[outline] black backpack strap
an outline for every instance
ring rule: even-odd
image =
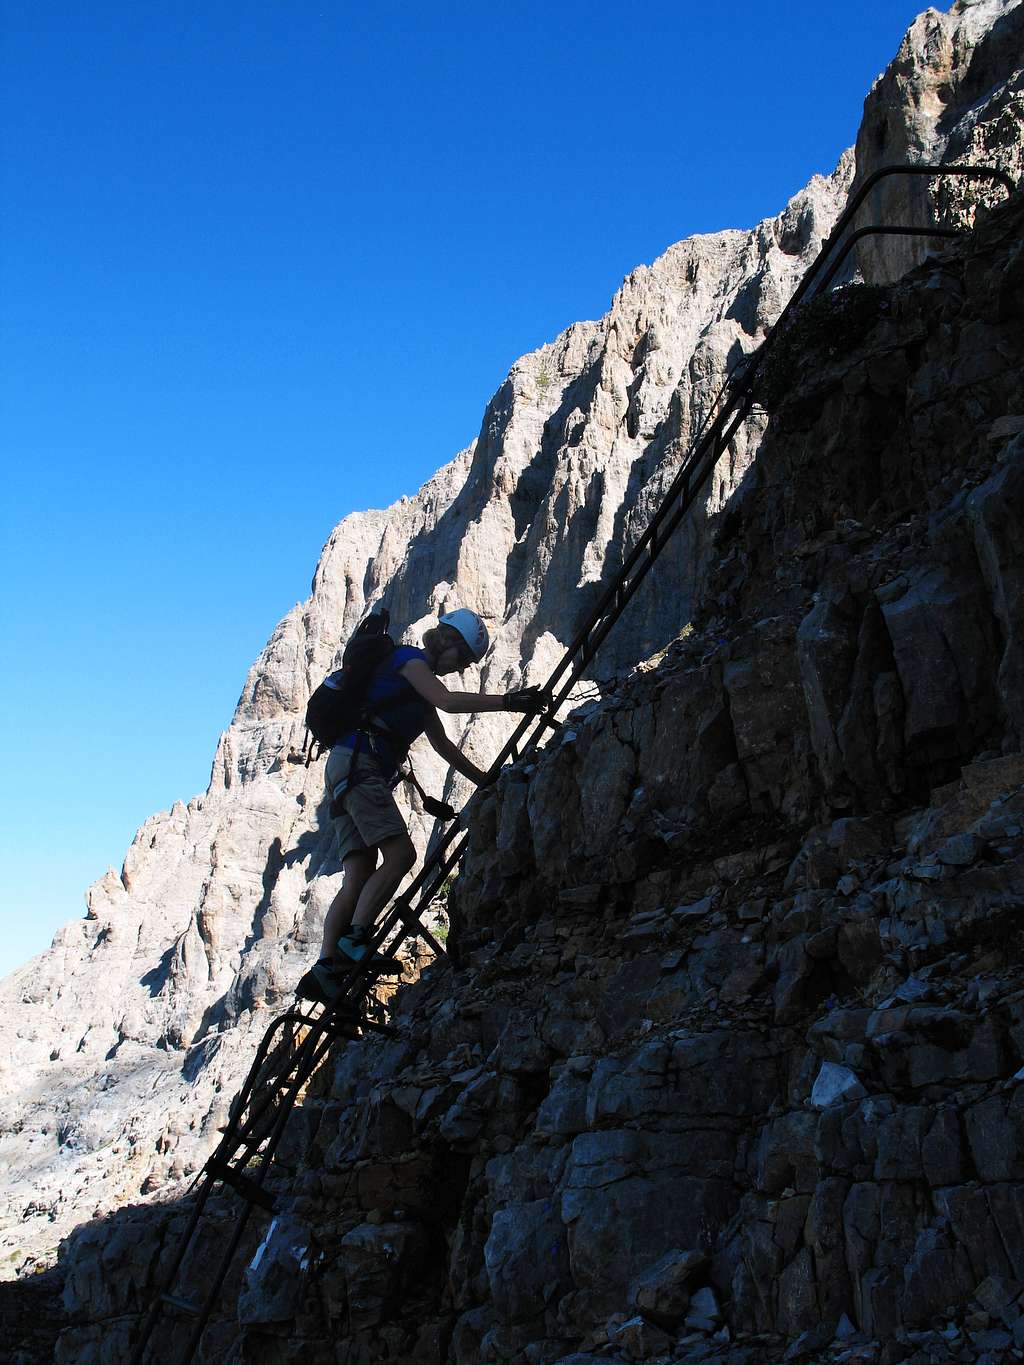
[[[312,736],[311,732],[307,726],[300,756],[305,758],[304,766],[308,769],[314,761],[318,761],[324,751],[323,746]]]

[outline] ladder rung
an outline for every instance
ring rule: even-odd
[[[275,1201],[272,1195],[252,1179],[222,1160],[212,1156],[207,1163],[206,1168],[209,1174],[223,1183],[230,1185],[246,1200],[270,1213],[275,1212]]]
[[[418,916],[403,917],[402,921],[405,929],[410,935],[422,938],[439,957],[447,956],[443,948],[426,928]]]
[[[168,1293],[161,1294],[161,1301],[171,1307],[188,1314],[197,1317],[201,1315],[202,1310],[199,1306],[192,1302]]]

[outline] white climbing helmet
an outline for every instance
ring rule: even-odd
[[[463,639],[472,655],[474,662],[479,662],[487,651],[489,644],[489,636],[485,624],[476,613],[468,609],[460,608],[439,617],[439,624],[452,627]]]

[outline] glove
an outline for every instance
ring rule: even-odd
[[[433,817],[442,821],[449,822],[457,818],[457,813],[452,806],[428,795],[423,800],[424,811]]]
[[[510,691],[504,695],[504,709],[511,711],[534,715],[540,714],[546,710],[550,700],[543,694],[538,686],[534,685]]]

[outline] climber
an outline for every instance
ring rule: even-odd
[[[450,691],[439,679],[481,661],[489,646],[488,630],[478,615],[464,608],[441,615],[437,626],[425,631],[422,648],[398,646],[374,670],[367,693],[367,724],[342,736],[331,748],[325,774],[332,816],[336,817],[344,879],[325,917],[320,959],[298,984],[299,996],[330,1004],[339,988],[339,970],[364,962],[378,972],[400,972],[396,959],[371,951],[369,943],[374,922],[416,860],[415,849],[392,792],[399,766],[412,742],[424,733],[434,750],[460,773],[481,786],[489,776],[470,761],[447,736],[437,711],[452,713],[510,711],[540,715],[548,703],[538,687],[526,687],[502,694]]]

